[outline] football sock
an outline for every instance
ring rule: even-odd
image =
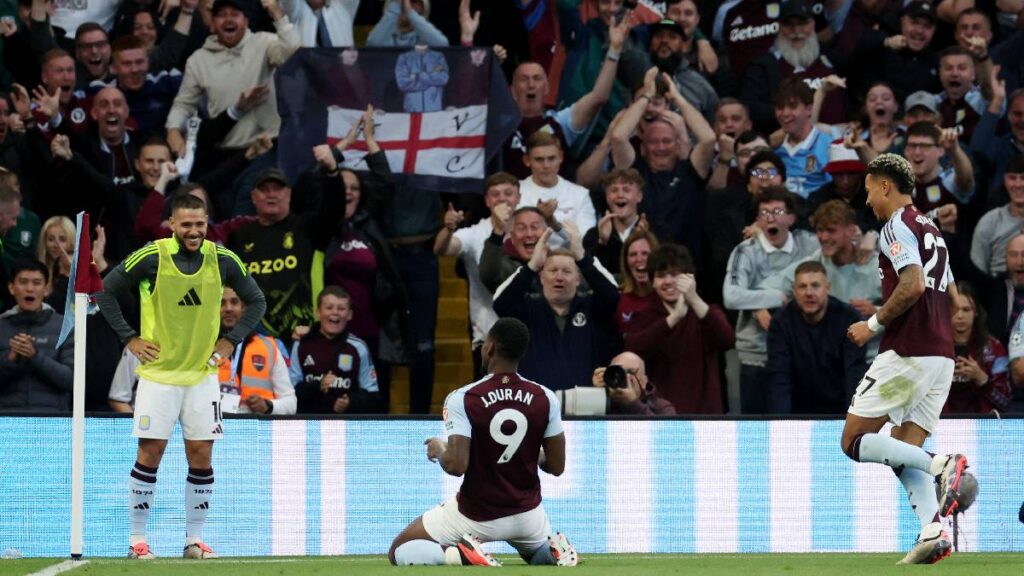
[[[527,560],[530,565],[555,565],[556,561],[551,553],[550,545],[548,543],[544,543],[533,553],[532,557]]]
[[[446,551],[436,542],[421,539],[408,541],[395,548],[394,556],[396,565],[400,566],[409,565],[446,565]],[[456,547],[452,546],[448,550],[455,551],[456,564],[461,564]]]
[[[156,481],[157,468],[152,468],[142,465],[136,461],[130,474],[129,487],[130,523],[131,528],[130,539],[130,544],[133,545],[146,540],[147,525],[154,497]]]
[[[202,532],[208,513],[213,490],[214,477],[212,468],[208,469],[189,468],[186,483],[185,497],[186,519],[186,546],[202,541]]]
[[[859,442],[859,447],[854,453],[857,461],[879,463],[895,468],[902,466],[931,473],[934,458],[921,448],[885,435],[874,433],[861,435]]]
[[[911,505],[921,524],[922,528],[938,520],[938,503],[936,494],[934,477],[923,471],[912,468],[893,469],[894,470],[908,496]]]

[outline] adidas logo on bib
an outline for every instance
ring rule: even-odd
[[[179,306],[198,306],[202,304],[200,299],[197,293],[194,288],[190,288],[188,291],[178,303]]]

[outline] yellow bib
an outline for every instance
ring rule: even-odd
[[[209,374],[216,373],[216,368],[209,366],[208,362],[213,352],[220,324],[220,302],[223,291],[217,258],[216,245],[209,241],[204,241],[200,249],[204,259],[199,271],[191,275],[182,274],[173,261],[172,254],[182,249],[174,237],[155,241],[158,251],[159,261],[154,290],[150,293],[146,286],[140,286],[141,314],[141,339],[156,343],[160,348],[158,360],[140,366],[136,373],[149,380],[168,385],[191,386],[199,383]]]

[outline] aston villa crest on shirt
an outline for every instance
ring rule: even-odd
[[[773,19],[777,19],[780,14],[780,3],[770,3],[766,5],[766,14],[768,18]]]
[[[939,185],[931,185],[926,188],[926,196],[928,201],[934,203],[939,201],[941,197],[941,189]]]
[[[345,371],[351,371],[353,364],[353,359],[352,355],[348,354],[340,354],[338,360],[338,365],[340,370]]]

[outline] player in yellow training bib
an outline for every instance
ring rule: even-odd
[[[130,521],[131,527],[129,559],[154,558],[146,539],[146,526],[154,498],[157,469],[176,421],[181,423],[189,469],[186,482],[185,501],[186,535],[184,558],[213,559],[217,555],[202,541],[202,530],[209,508],[214,479],[211,463],[213,441],[223,436],[217,366],[221,360],[228,361],[236,345],[257,325],[266,308],[264,296],[236,254],[205,239],[209,212],[203,199],[184,193],[173,199],[170,221],[173,237],[150,242],[127,258],[104,278],[104,291],[96,296],[101,312],[131,353],[141,362],[134,412],[133,435],[139,439],[137,457],[129,482]],[[221,295],[225,286],[233,288],[246,305],[245,314],[232,330],[218,340]],[[141,307],[141,334],[135,332],[125,320],[117,300],[137,289]]]

